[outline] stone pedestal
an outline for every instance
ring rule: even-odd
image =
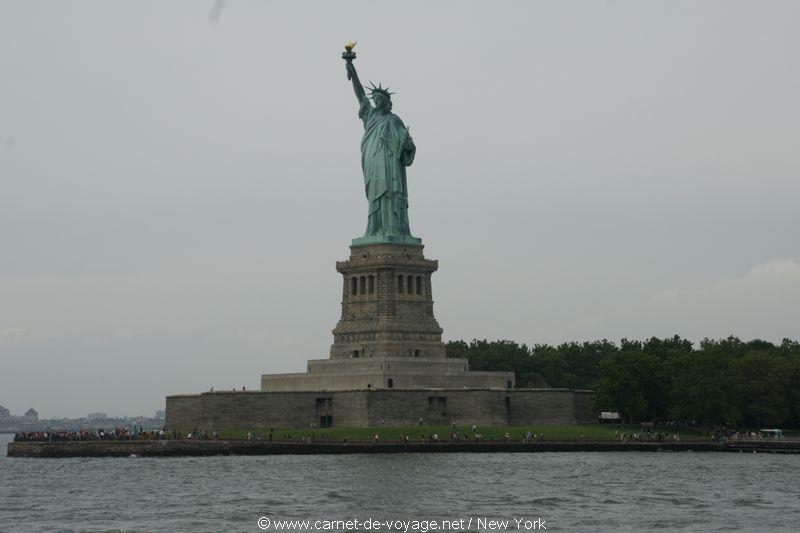
[[[445,358],[445,349],[441,340],[442,330],[434,316],[431,277],[438,267],[438,262],[424,258],[422,245],[375,244],[364,246],[351,246],[350,259],[336,263],[337,271],[343,275],[342,316],[333,332],[334,342],[330,351],[330,359],[396,357]]]
[[[334,339],[328,360],[309,360],[306,373],[262,375],[261,391],[304,391],[376,389],[424,389],[467,388],[505,389],[514,387],[514,374],[510,372],[469,372],[467,359],[446,358],[441,328],[433,314],[432,275],[438,268],[438,262],[424,257],[422,244],[377,243],[351,246],[350,259],[336,263],[337,270],[342,276],[342,315],[333,331]]]

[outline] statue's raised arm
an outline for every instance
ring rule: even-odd
[[[364,104],[364,102],[368,102],[368,98],[362,85],[359,79],[354,65],[351,61],[346,64],[346,67],[349,79],[352,81],[354,91],[357,98],[359,104]]]
[[[342,55],[342,57],[346,62],[347,79],[352,81],[355,94],[360,105],[370,102],[358,77],[353,61],[355,59],[356,55],[353,49],[356,43],[354,40],[345,45],[345,51]]]

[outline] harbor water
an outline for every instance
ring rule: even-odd
[[[23,459],[4,456],[11,435],[0,435],[0,531],[279,531],[331,531],[337,520],[348,521],[358,531],[457,531],[526,531],[543,526],[552,531],[797,531],[800,516],[800,455],[669,452],[561,453],[226,456],[170,458],[101,458]]]

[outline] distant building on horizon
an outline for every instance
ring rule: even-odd
[[[90,420],[106,420],[108,417],[107,413],[95,412],[94,413],[90,413],[87,415],[87,419]]]
[[[6,408],[4,406],[0,405],[0,421],[7,420],[5,419],[10,419],[11,417],[10,411]]]
[[[36,421],[38,420],[39,414],[35,409],[31,408],[27,411],[26,410],[24,417],[29,420]]]

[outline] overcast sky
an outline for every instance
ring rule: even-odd
[[[341,282],[334,261],[348,257],[350,239],[363,234],[367,216],[358,152],[362,127],[340,55],[346,40],[358,39],[356,66],[362,79],[391,85],[395,111],[411,128],[419,150],[409,175],[411,229],[441,266],[434,278],[435,311],[448,339],[511,339],[529,344],[678,335],[689,337],[800,338],[800,104],[800,3],[763,1],[425,2],[346,2],[208,1],[51,2],[1,0],[0,9],[0,402],[17,415],[33,405],[44,416],[82,416],[93,410],[138,416],[163,408],[164,395],[236,387],[258,388],[260,373],[304,370],[307,358],[326,358],[340,311]]]

